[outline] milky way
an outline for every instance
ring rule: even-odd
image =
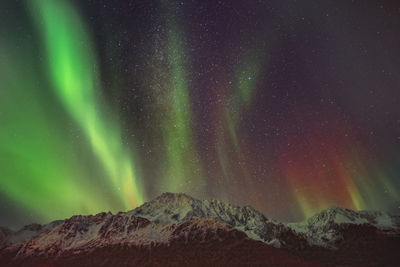
[[[32,221],[44,222],[69,216],[110,210],[114,212],[131,209],[163,192],[184,192],[199,198],[215,198],[241,205],[250,205],[271,217],[282,220],[300,220],[322,209],[335,205],[355,209],[381,209],[398,213],[400,206],[400,74],[400,5],[394,1],[367,3],[360,1],[345,2],[303,3],[295,1],[53,1],[8,1],[0,4],[0,60],[0,223],[14,227]]]

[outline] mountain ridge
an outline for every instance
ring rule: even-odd
[[[301,222],[293,223],[282,223],[268,218],[260,212],[249,206],[242,207],[215,200],[200,200],[182,193],[164,193],[159,196],[130,211],[115,214],[102,212],[95,215],[76,215],[64,220],[55,221],[44,225],[34,224],[28,225],[15,232],[4,228],[0,228],[0,257],[9,257],[15,262],[35,258],[57,260],[69,256],[96,255],[100,251],[115,250],[119,247],[137,252],[145,258],[149,257],[146,253],[156,246],[164,258],[168,248],[182,248],[184,258],[194,251],[185,249],[202,247],[205,252],[211,245],[229,255],[227,248],[232,246],[239,251],[251,247],[255,254],[255,262],[267,260],[262,257],[263,253],[281,255],[277,257],[284,262],[298,261],[311,266],[325,258],[335,261],[332,255],[342,255],[345,263],[351,261],[352,254],[347,255],[354,244],[366,246],[364,250],[370,250],[377,244],[387,249],[381,253],[387,254],[391,261],[397,261],[393,248],[400,244],[400,216],[378,211],[354,211],[338,207],[334,207],[320,212]],[[239,253],[243,259],[249,257]],[[342,250],[350,246],[350,250]]]

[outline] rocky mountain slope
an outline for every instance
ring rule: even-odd
[[[165,193],[160,196],[131,211],[115,214],[107,213],[85,216],[78,215],[62,221],[56,221],[45,225],[31,224],[16,232],[0,227],[0,262],[4,262],[6,266],[40,266],[44,264],[52,266],[105,266],[116,265],[120,266],[147,265],[183,264],[188,265],[205,264],[226,265],[239,265],[243,263],[268,266],[319,266],[340,265],[365,266],[375,264],[382,266],[393,266],[400,265],[400,258],[396,251],[400,244],[400,217],[383,212],[353,211],[337,207],[320,212],[303,222],[284,224],[267,218],[262,214],[250,207],[240,207],[214,200],[198,200],[184,194]]]

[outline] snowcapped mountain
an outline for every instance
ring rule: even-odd
[[[400,232],[400,216],[395,216],[383,211],[355,211],[338,207],[333,207],[314,215],[303,222],[295,223],[289,223],[288,226],[294,230],[294,231],[307,239],[308,243],[312,245],[323,246],[332,249],[337,249],[339,241],[343,240],[343,230],[352,225],[365,226],[372,226],[379,230],[389,232]]]
[[[195,199],[185,194],[163,193],[162,195],[127,213],[140,217],[145,218],[157,224],[178,224],[189,220],[194,217],[215,219],[226,223],[239,230],[244,232],[251,238],[255,240],[259,240],[276,247],[280,247],[286,243],[281,233],[290,233],[293,231],[283,224],[273,220],[268,219],[261,213],[249,206],[241,207],[236,206],[216,200],[201,200]]]
[[[145,261],[162,260],[175,261],[170,257],[171,250],[175,251],[189,263],[195,259],[199,249],[215,256],[214,261],[208,257],[209,262],[226,263],[233,259],[261,264],[266,262],[265,255],[269,255],[268,260],[274,259],[284,265],[294,261],[299,266],[318,266],[317,262],[330,261],[338,263],[338,259],[343,259],[344,265],[353,262],[354,249],[362,247],[365,254],[357,263],[371,257],[371,262],[383,264],[378,255],[386,255],[390,263],[399,261],[394,250],[400,243],[400,217],[383,212],[355,211],[336,207],[321,212],[302,222],[285,224],[267,218],[262,214],[249,206],[240,207],[214,200],[198,200],[184,194],[165,193],[156,198],[131,211],[114,214],[104,213],[86,216],[78,215],[62,221],[56,221],[45,225],[31,224],[16,232],[0,227],[0,260],[4,259],[17,265],[28,260],[28,266],[35,266],[51,260],[55,264],[62,262],[76,265],[75,259],[85,263],[83,256],[96,255],[96,266],[110,266],[102,263],[105,256],[114,258],[115,254],[125,258],[124,262],[114,261],[118,265],[130,264],[136,261]],[[214,251],[218,251],[227,257],[220,261],[221,257]],[[370,250],[377,251],[374,255]]]

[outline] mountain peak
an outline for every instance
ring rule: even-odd
[[[356,211],[345,208],[335,206],[328,209],[322,211],[318,213],[307,219],[308,226],[316,225],[314,226],[328,226],[332,224],[369,224],[374,226],[378,228],[393,228],[397,223],[398,217],[383,211],[368,211],[364,210],[360,211]]]
[[[336,222],[334,221],[342,222],[339,220],[345,220],[354,217],[355,211],[348,209],[336,206],[333,206],[329,208],[324,210],[323,210],[307,219],[310,225],[311,224],[319,222],[317,223],[323,223],[325,224],[331,222]]]
[[[187,216],[189,212],[194,209],[194,202],[201,202],[183,193],[172,193],[168,192],[162,194],[154,199],[143,204],[137,208],[127,213],[141,217],[145,218],[156,223],[167,224],[173,223],[177,223],[183,220],[183,218]]]
[[[165,192],[160,195],[147,203],[152,203],[152,204],[156,203],[165,204],[184,205],[190,205],[195,199],[187,194],[178,192],[179,193]]]
[[[168,199],[175,198],[182,198],[193,199],[192,197],[182,192],[163,192],[162,194],[157,197],[156,196],[156,200],[158,198],[170,198]]]

